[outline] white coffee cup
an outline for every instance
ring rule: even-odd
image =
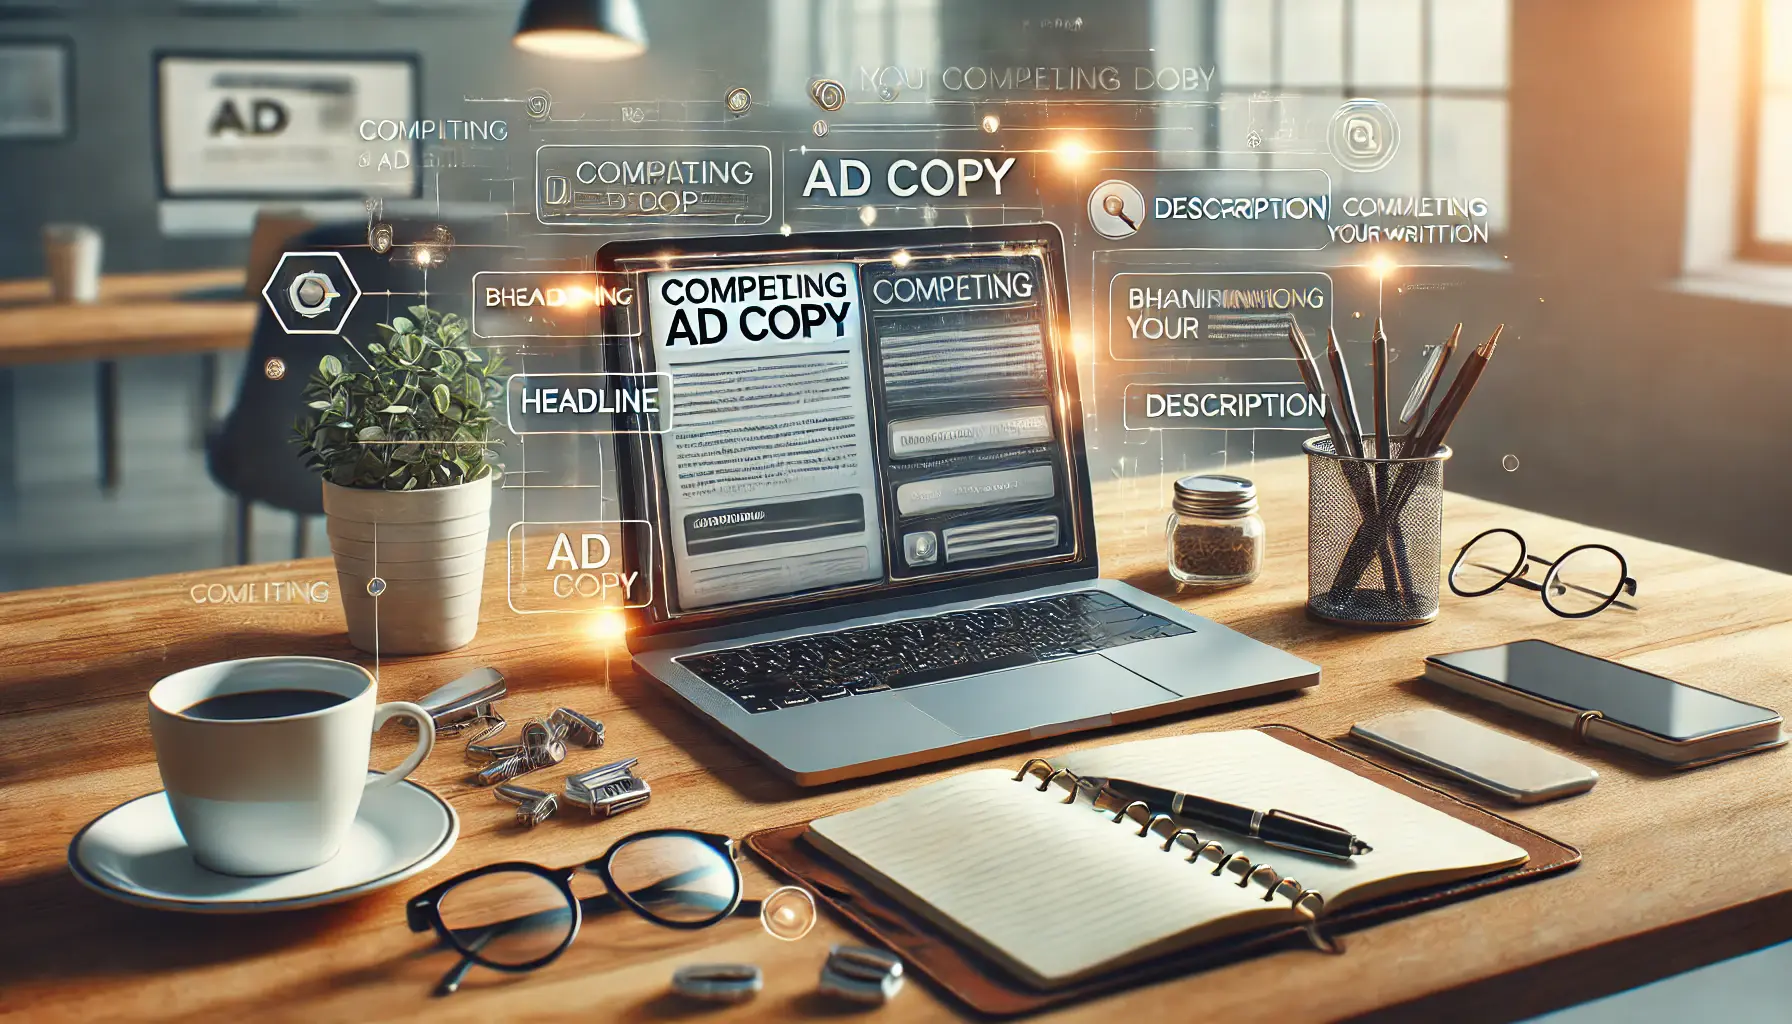
[[[262,657],[202,665],[163,678],[148,693],[150,725],[161,776],[177,824],[200,866],[236,876],[281,874],[312,868],[333,858],[351,828],[365,790],[395,785],[417,767],[433,748],[434,725],[426,710],[410,702],[375,703],[376,680],[365,668],[347,662],[318,657]],[[210,698],[258,691],[319,690],[343,699],[319,710],[279,717],[223,719],[193,717],[186,712]],[[418,724],[418,745],[395,770],[369,777],[371,734],[394,717],[409,717]]]
[[[97,228],[81,224],[49,224],[42,229],[46,265],[53,301],[60,303],[92,303],[98,300],[103,247],[103,239]]]

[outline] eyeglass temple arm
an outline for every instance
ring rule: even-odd
[[[463,952],[459,961],[440,980],[432,993],[437,997],[445,997],[455,993],[475,962],[471,956]],[[496,935],[508,930],[525,918],[495,923],[487,927],[469,944],[475,953],[479,950]]]

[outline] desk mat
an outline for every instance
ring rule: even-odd
[[[963,947],[931,923],[860,880],[802,840],[810,825],[806,822],[753,832],[744,839],[746,847],[784,874],[812,889],[819,900],[904,959],[907,965],[969,1009],[985,1017],[1014,1017],[1226,964],[1272,951],[1314,947],[1306,927],[1290,926],[1187,948],[1157,959],[1130,965],[1061,989],[1047,991],[1030,988],[973,950]],[[1265,733],[1522,847],[1531,857],[1523,866],[1353,906],[1321,918],[1321,929],[1341,947],[1337,934],[1571,869],[1581,861],[1581,852],[1571,846],[1291,726],[1272,724],[1257,727]]]

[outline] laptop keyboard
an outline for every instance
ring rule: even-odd
[[[725,693],[750,713],[760,713],[1086,654],[1138,641],[1188,633],[1192,630],[1100,591],[1083,591],[755,644],[679,657],[676,662]]]

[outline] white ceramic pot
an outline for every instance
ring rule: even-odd
[[[452,487],[396,491],[350,488],[323,482],[323,503],[351,644],[364,651],[381,654],[420,654],[446,652],[467,645],[476,635],[489,531],[492,479],[488,477]],[[369,581],[377,577],[385,583],[377,598],[369,594]]]

